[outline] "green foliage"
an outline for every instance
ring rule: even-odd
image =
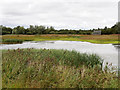
[[[12,29],[13,28],[6,27],[1,25],[0,27],[2,28],[2,35],[7,34],[23,34],[27,35],[42,34],[80,34],[87,35],[91,35],[94,30],[97,30],[95,31],[100,30],[101,30],[102,34],[119,34],[118,27],[118,23],[113,26],[114,27],[109,28],[105,27],[104,29],[99,29],[101,28],[90,30],[80,30],[82,29],[78,30],[73,30],[69,29],[71,30],[65,29],[57,30],[53,28],[55,27],[49,26],[51,27],[47,27],[40,25],[41,26],[34,25],[36,26],[30,25],[30,27],[26,29],[22,26],[18,26]]]
[[[12,28],[8,27],[7,27],[0,25],[0,26],[2,33],[0,33],[1,34],[3,35],[8,34],[12,34]]]
[[[16,39],[2,39],[2,43],[8,43],[6,44],[17,43],[22,43],[23,41],[24,40]]]
[[[13,29],[13,34],[25,34],[25,30],[24,27],[18,26]]]
[[[102,29],[101,28],[102,34],[119,34],[118,23],[116,24],[110,28],[104,27],[106,28]]]
[[[34,49],[19,49],[15,50],[7,50],[9,51],[3,50],[2,57],[3,55],[2,73],[2,87],[5,88],[117,88],[118,86],[118,80],[116,77],[116,73],[114,72],[107,72],[102,70],[101,67],[101,59],[96,55],[94,55],[82,54],[75,51],[59,50],[54,50],[56,49],[50,50],[42,49],[38,50]]]

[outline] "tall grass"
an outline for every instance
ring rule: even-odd
[[[3,38],[2,43],[8,44],[21,43],[23,42],[23,40],[17,39],[4,39]]]
[[[99,56],[92,54],[89,55],[84,53],[84,54],[79,53],[75,51],[59,50],[54,50],[56,49],[51,50],[47,49],[42,49],[38,50],[34,49],[19,49],[15,50],[3,50],[3,54],[2,52],[3,58],[3,71],[2,75],[3,79],[2,82],[3,88],[117,88],[118,86],[118,80],[116,77],[116,73],[114,72],[111,73],[111,72],[102,71],[101,66],[102,68],[102,62],[103,62]]]

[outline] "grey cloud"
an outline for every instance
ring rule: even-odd
[[[2,16],[2,22],[1,24],[12,26],[16,25],[20,25],[27,26],[31,24],[38,25],[44,25],[49,26],[51,25],[58,29],[63,28],[68,28],[73,29],[71,28],[77,29],[84,28],[86,29],[95,28],[108,26],[109,27],[113,25],[117,22],[117,0],[105,0],[107,1],[101,0],[91,0],[91,3],[90,0],[50,0],[11,0],[2,0],[4,1],[0,1],[0,7],[1,11],[0,16]]]

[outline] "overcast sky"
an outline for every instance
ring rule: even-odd
[[[13,27],[19,25],[27,27],[30,25],[39,25],[52,26],[56,28],[57,29],[67,28],[68,29],[87,29],[100,28],[104,28],[105,26],[110,27],[114,25],[118,20],[118,1],[120,0],[0,0],[0,24],[7,26]]]

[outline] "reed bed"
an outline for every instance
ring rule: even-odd
[[[2,39],[2,43],[5,44],[11,44],[22,43],[23,41],[24,40],[16,39]]]
[[[102,66],[103,60],[98,56],[94,54],[79,53],[75,51],[62,50],[48,49],[18,49],[14,50],[3,50],[2,57],[3,57],[2,60],[2,87],[5,88],[118,88],[118,79],[116,75],[116,72],[110,72],[106,70],[102,70]]]

